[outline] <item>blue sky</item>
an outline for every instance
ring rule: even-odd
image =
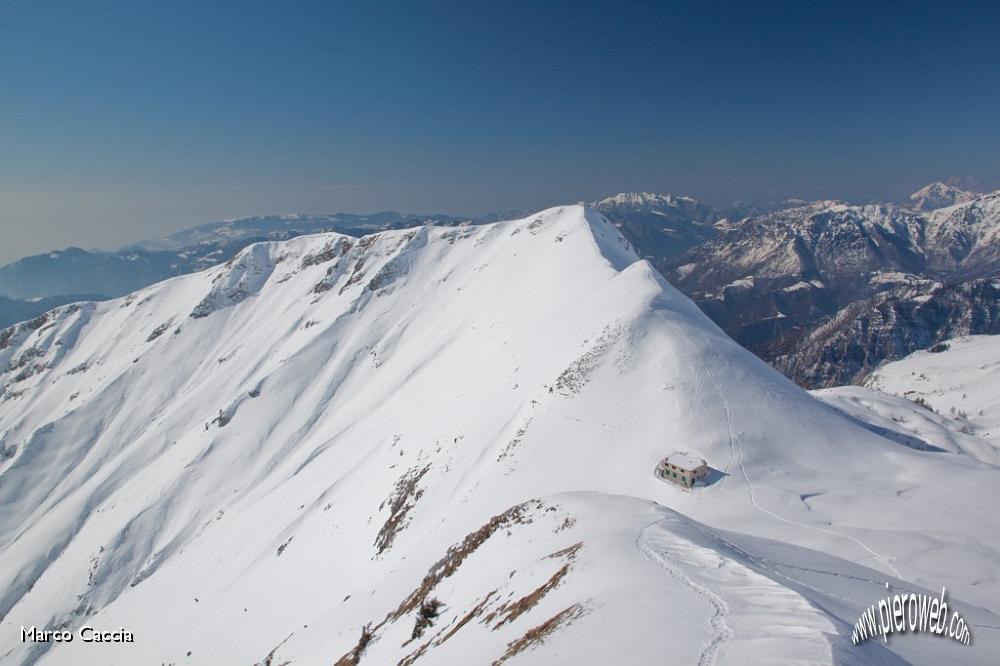
[[[969,175],[994,184],[1000,171],[1000,2],[632,2],[411,2],[103,1],[0,0],[0,261],[62,245],[112,247],[218,218],[262,213],[397,210],[470,213],[550,205],[639,189],[690,194],[714,202],[823,196],[859,199],[896,197],[932,179]]]

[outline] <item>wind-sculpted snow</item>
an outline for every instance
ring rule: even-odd
[[[116,300],[64,307],[0,335],[0,632],[7,637],[21,626],[128,628],[137,642],[125,645],[3,643],[0,662],[71,664],[314,664],[749,663],[761,659],[893,663],[921,654],[901,636],[885,647],[850,645],[850,625],[886,583],[931,589],[944,585],[970,622],[998,626],[1000,520],[994,511],[998,469],[959,444],[926,448],[810,397],[738,346],[662,278],[598,212],[573,205],[498,224],[385,231],[358,239],[331,233],[252,245],[227,264],[168,280]],[[657,460],[677,450],[705,458],[713,469],[709,485],[686,490],[653,477]],[[976,645],[956,656],[944,642],[928,648],[935,659],[990,663],[1000,654],[991,629],[972,627]]]

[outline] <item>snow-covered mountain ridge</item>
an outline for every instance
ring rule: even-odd
[[[991,630],[975,627],[975,650],[931,638],[851,646],[850,623],[891,584],[908,589],[948,589],[965,616],[978,626],[998,625],[1000,519],[992,509],[999,473],[991,453],[930,451],[887,436],[811,397],[737,345],[635,253],[615,227],[594,210],[572,205],[511,222],[449,228],[429,226],[356,238],[327,233],[249,246],[226,264],[165,281],[116,300],[65,306],[0,334],[0,631],[7,635],[21,625],[126,627],[136,632],[136,644],[101,647],[100,663],[582,663],[659,663],[667,653],[682,663],[760,663],[764,660],[877,664],[961,657],[989,664],[1000,652]],[[657,460],[676,450],[704,457],[715,470],[710,486],[687,491],[652,476]],[[11,644],[0,661],[93,664],[94,648],[78,642],[54,646]]]
[[[674,282],[736,340],[807,387],[835,385],[854,373],[852,354],[817,365],[812,338],[826,318],[854,317],[847,311],[868,308],[867,316],[876,317],[877,298],[891,287],[886,276],[902,275],[952,284],[984,277],[1000,270],[1000,193],[978,194],[939,182],[923,187],[902,204],[853,204],[832,200],[811,201],[790,200],[774,204],[715,209],[687,196],[644,192],[620,193],[592,203],[626,236],[638,253]],[[476,218],[384,212],[371,214],[271,215],[210,223],[114,252],[91,252],[73,248],[22,259],[0,269],[0,295],[18,299],[50,297],[52,305],[73,302],[81,292],[112,298],[172,276],[198,271],[227,260],[251,243],[331,230],[355,236],[431,223],[449,226],[490,223],[502,217],[493,214]],[[37,315],[41,310],[21,300],[0,308],[0,327]],[[920,331],[903,332],[904,337],[915,340],[925,336]],[[875,362],[896,356],[880,356],[876,346]]]
[[[384,212],[368,215],[339,214],[323,215],[287,214],[242,218],[200,225],[158,240],[142,242],[113,252],[69,248],[23,258],[0,268],[0,295],[20,299],[28,299],[86,293],[110,298],[120,296],[165,279],[202,270],[228,260],[250,244],[272,240],[285,240],[303,235],[331,231],[358,236],[387,229],[415,227],[428,222],[455,225],[466,219],[442,215],[418,215]]]
[[[938,181],[931,183],[911,194],[909,198],[912,207],[918,210],[930,211],[972,201],[979,195],[975,192],[967,191],[955,186]]]
[[[635,211],[664,212],[669,210],[686,211],[692,212],[705,211],[705,218],[711,217],[709,208],[695,199],[687,196],[662,193],[638,192],[623,192],[589,204],[602,212],[620,209]]]

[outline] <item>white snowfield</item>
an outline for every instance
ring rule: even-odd
[[[991,442],[996,447],[1000,447],[1000,336],[978,335],[947,340],[943,352],[918,351],[901,360],[884,366],[870,376],[865,385],[882,391],[925,402],[928,408],[959,424],[961,430]]]
[[[360,239],[326,234],[251,246],[226,265],[163,282],[119,300],[68,306],[0,334],[0,664],[310,664],[803,664],[996,663],[1000,657],[1000,474],[995,461],[960,444],[924,450],[809,396],[733,342],[632,250],[611,224],[593,210],[574,205],[494,225],[391,231]],[[850,631],[861,612],[886,594],[886,582],[895,590],[941,592],[972,626],[973,645],[910,633],[853,645]],[[706,487],[687,490],[654,477],[656,462],[674,450],[705,459],[714,470]],[[74,628],[133,631],[134,643],[21,643],[20,627]]]
[[[885,364],[869,375],[864,386],[843,387],[814,391],[816,397],[866,422],[875,430],[917,449],[967,455],[993,466],[1000,466],[1000,336],[979,335],[961,337],[945,341],[943,351],[917,351],[903,359]]]

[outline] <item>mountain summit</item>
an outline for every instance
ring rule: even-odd
[[[913,208],[924,211],[929,211],[969,202],[975,199],[979,194],[969,191],[938,181],[929,184],[913,193],[909,197]]]
[[[472,664],[609,663],[627,653],[632,663],[654,663],[668,653],[680,663],[750,663],[761,660],[865,663],[930,654],[946,660],[949,644],[900,641],[865,652],[851,645],[849,627],[866,605],[883,595],[886,581],[912,589],[948,587],[972,622],[997,625],[1000,519],[980,490],[999,487],[998,458],[989,450],[929,451],[906,439],[890,438],[803,392],[735,343],[636,254],[616,228],[596,210],[570,205],[502,224],[393,230],[358,238],[329,233],[250,245],[225,264],[159,283],[116,300],[63,307],[0,333],[0,626],[6,636],[21,626],[125,628],[142,637],[133,644],[100,646],[102,663]],[[8,643],[5,662],[87,664],[96,647],[75,643]],[[678,451],[712,467],[706,484],[689,490],[653,476],[659,460]],[[985,630],[977,634],[974,658],[996,659],[998,644]]]

